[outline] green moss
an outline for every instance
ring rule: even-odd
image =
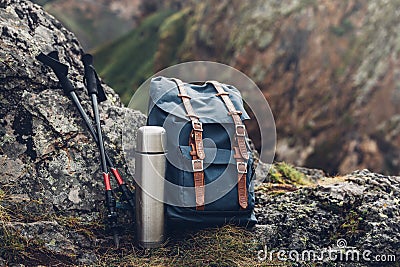
[[[271,181],[273,183],[285,184],[302,185],[308,185],[312,184],[305,174],[302,173],[295,169],[294,166],[284,162],[280,162],[275,164],[271,167],[269,175],[270,175]]]
[[[345,236],[347,241],[352,241],[359,239],[360,234],[363,230],[364,226],[363,227],[364,216],[369,213],[365,209],[364,211],[348,210],[338,207],[335,204],[336,209],[331,211],[337,213],[341,213],[344,219],[339,226],[337,230],[330,236],[330,240],[335,241]]]
[[[272,165],[270,169],[269,174],[272,183],[284,184],[285,183],[284,178],[283,178],[281,173],[279,172],[275,166],[276,165]]]

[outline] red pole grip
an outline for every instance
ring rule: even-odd
[[[103,177],[105,186],[105,190],[111,190],[110,176],[109,173],[103,173]]]
[[[124,182],[121,176],[116,168],[111,168],[111,171],[116,179],[116,180],[119,186],[120,185],[124,184]]]

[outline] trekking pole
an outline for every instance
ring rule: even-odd
[[[68,66],[59,62],[58,54],[55,50],[47,55],[40,53],[36,58],[44,64],[52,68],[56,75],[63,89],[65,94],[70,97],[74,104],[77,108],[81,116],[84,120],[90,132],[96,143],[99,147],[99,140],[89,118],[89,117],[83,109],[77,96],[75,92],[74,93],[75,89],[70,81],[67,76],[68,74]],[[115,199],[110,191],[106,193],[106,203],[109,214],[108,215],[111,230],[113,231],[114,241],[118,247],[119,242],[118,235],[116,235],[116,208]],[[120,186],[121,190],[126,198],[129,204],[134,207],[133,195],[124,182],[119,174],[117,169],[113,166],[112,162],[108,156],[103,149],[105,159],[112,172]],[[111,188],[108,175],[108,179],[103,175],[106,188]]]
[[[108,171],[105,153],[103,138],[101,128],[100,116],[99,112],[98,103],[98,96],[101,95],[105,96],[104,92],[99,94],[99,90],[94,72],[91,66],[91,56],[85,55],[81,58],[85,69],[85,74],[84,76],[89,97],[91,98],[92,106],[97,133],[98,144],[100,155],[102,174],[104,180],[105,188],[105,192],[106,206],[108,210],[108,219],[114,239],[114,241],[117,247],[119,246],[119,241],[117,229],[117,222],[116,201],[113,195],[110,180],[110,176]],[[105,101],[105,97],[101,97],[101,101]]]
[[[68,71],[68,67],[60,62],[59,63],[58,52],[54,51],[46,55],[42,53],[37,56],[37,59],[46,65],[52,68],[56,74],[61,84],[65,94],[70,98],[78,110],[96,144],[98,145],[99,141],[95,129],[93,128],[91,120],[83,108],[75,92],[74,91],[75,89],[70,82],[67,77]],[[114,165],[112,161],[106,151],[105,153],[107,164],[116,180],[120,190],[122,193],[125,199],[133,210],[135,207],[135,203],[133,194],[124,181],[118,170]],[[99,90],[102,94],[101,98],[105,98],[104,90]]]

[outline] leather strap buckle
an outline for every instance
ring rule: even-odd
[[[198,131],[203,131],[202,123],[199,121],[192,121],[192,126],[193,130]]]
[[[243,174],[247,173],[247,163],[243,162],[237,162],[237,170],[239,174]]]
[[[194,172],[198,172],[203,171],[203,160],[199,159],[194,159],[196,160],[192,160],[192,167]]]
[[[234,126],[236,127],[236,136],[243,137],[245,137],[246,131],[245,125],[241,124],[242,125],[238,125]]]

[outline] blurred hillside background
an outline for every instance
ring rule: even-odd
[[[320,168],[331,174],[344,173],[363,168],[390,174],[399,174],[400,170],[400,57],[400,1],[394,0],[379,1],[369,0],[259,0],[250,1],[230,0],[221,1],[169,0],[164,1],[146,0],[36,0],[49,12],[64,23],[67,28],[74,32],[87,50],[94,53],[96,66],[103,80],[115,89],[126,105],[142,82],[161,69],[180,62],[196,60],[207,60],[225,63],[245,73],[260,87],[269,103],[275,117],[278,137],[276,159],[303,166]]]

